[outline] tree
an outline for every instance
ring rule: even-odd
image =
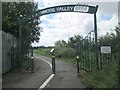
[[[34,12],[38,10],[38,5],[37,3],[29,2],[3,2],[2,5],[2,25],[3,31],[10,33],[17,37],[19,37],[19,25],[18,18],[20,15],[24,15],[29,13]],[[24,25],[24,28],[21,30],[23,30],[22,37],[28,36],[25,34],[28,33],[26,34],[31,34],[32,37],[33,35],[32,41],[38,41],[40,34],[41,27],[38,26],[40,22],[40,19],[39,18],[35,19],[34,19],[30,22],[32,23],[28,25],[32,27],[27,28],[26,29]],[[32,29],[30,32],[30,28]],[[37,20],[36,21],[36,22],[33,21]]]
[[[74,35],[74,37],[70,37],[68,41],[68,44],[71,48],[75,48],[77,43],[78,43],[84,38],[82,36],[78,35]]]
[[[13,34],[15,36],[19,39],[19,26],[18,17],[20,17],[20,15],[25,15],[29,13],[34,12],[38,10],[38,4],[33,2],[3,2],[2,5],[2,27],[4,32],[5,30],[5,32]],[[38,42],[40,38],[39,39],[40,33],[42,29],[43,28],[39,27],[39,25],[41,22],[40,23],[40,18],[35,18],[33,19],[25,24],[24,23],[24,27],[22,24],[22,46],[21,44],[22,50],[22,57],[23,57],[22,59],[26,57],[27,55],[28,53],[29,55],[29,50],[31,46],[31,43],[34,42]],[[23,61],[26,60],[25,58]]]
[[[62,40],[59,40],[55,42],[55,46],[58,47],[63,47],[67,45],[66,41]]]

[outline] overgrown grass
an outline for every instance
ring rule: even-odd
[[[75,53],[75,49],[68,47],[62,47],[60,48],[61,47],[55,49],[55,51],[56,57],[60,58],[64,58],[71,59],[75,57],[76,56]]]
[[[56,47],[55,49],[56,51],[55,52],[57,60],[60,60],[68,62],[75,64],[76,62],[76,60],[75,49],[68,47]]]
[[[39,48],[41,49],[36,49],[32,51],[36,54],[47,56],[50,57],[51,55],[50,50],[52,49],[48,48]]]
[[[92,88],[117,88],[118,86],[118,63],[116,61],[112,61],[109,65],[110,66],[104,66],[104,69],[102,70],[96,71],[93,73],[87,73],[84,77],[84,79],[82,81],[87,87]]]

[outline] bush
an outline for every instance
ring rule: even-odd
[[[46,56],[50,57],[51,55],[50,50],[52,49],[48,48],[42,48],[38,49],[32,51],[37,54]]]
[[[92,88],[117,88],[118,86],[118,65],[117,61],[112,61],[114,62],[111,62],[109,66],[105,66],[103,70],[97,71],[91,74],[86,73],[88,74],[86,75],[84,80],[83,81],[83,82],[87,87]]]
[[[60,48],[56,48],[56,52],[54,53],[56,53],[56,57],[61,58],[74,58],[75,56],[75,49],[68,47],[62,47]]]

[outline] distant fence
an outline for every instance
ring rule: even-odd
[[[17,48],[16,49],[17,45],[17,39],[12,35],[8,33],[5,33],[3,30],[2,35],[2,73],[6,73],[8,71],[13,67],[12,64],[16,62],[14,61],[13,61],[16,57],[17,52],[16,54]]]

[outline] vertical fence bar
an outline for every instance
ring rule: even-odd
[[[90,63],[90,71],[92,71],[91,66],[91,35],[92,31],[89,36],[89,42],[90,40],[89,44],[89,48],[90,54],[89,53]]]
[[[87,64],[86,59],[86,43],[84,39],[84,58],[85,64],[84,62],[85,66],[85,70],[86,68],[86,62]]]
[[[100,50],[100,69],[102,70],[103,65],[103,61],[101,51],[101,47]],[[101,39],[100,37],[99,44],[100,42],[100,48],[102,43],[101,40]]]
[[[94,51],[95,45],[95,31],[93,34],[93,45],[92,43],[93,51],[92,55],[93,57],[93,69],[96,69],[95,56],[94,58],[95,54],[95,49]]]
[[[89,53],[90,65],[90,72],[91,70],[91,34],[90,32],[89,41],[90,41],[89,44]]]
[[[82,41],[80,44],[81,52],[80,56],[81,60],[81,68],[83,68],[83,57],[82,54],[83,56],[82,50],[83,46],[82,48]]]
[[[88,69],[90,69],[90,63],[89,52],[90,54],[89,47],[89,36],[88,34],[87,41],[87,48],[88,52],[87,56],[88,62]]]
[[[79,73],[79,51],[78,53],[79,49],[79,43],[77,43],[76,46],[76,51],[77,57],[76,55],[77,65],[77,73]]]
[[[84,56],[83,51],[83,41],[81,42],[82,44],[82,57],[81,55],[82,59],[82,65],[83,63],[82,67],[83,66],[82,68],[84,68],[84,58],[83,54]]]

